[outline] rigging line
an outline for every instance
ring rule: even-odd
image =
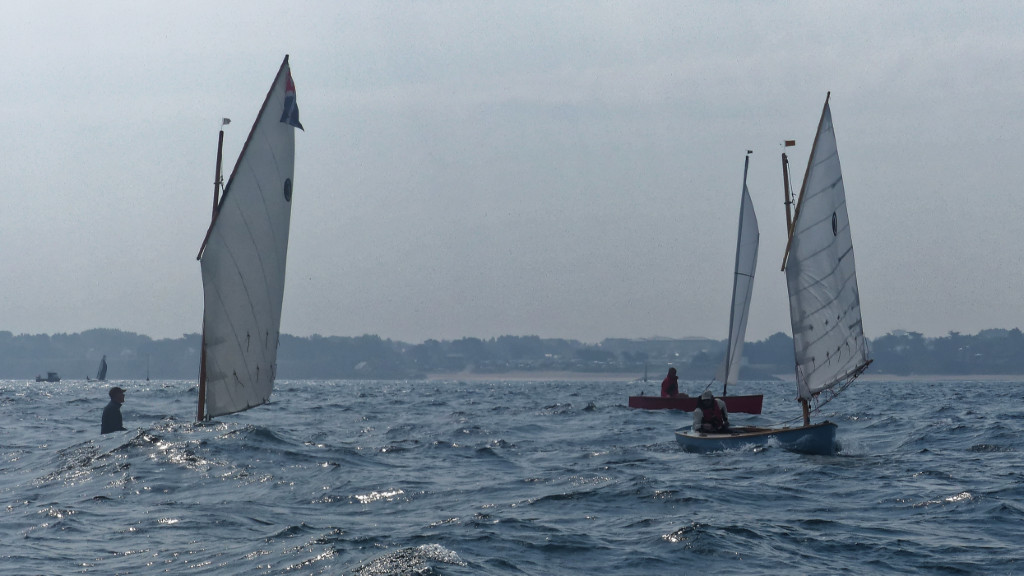
[[[829,397],[822,401],[818,400],[819,396],[814,396],[814,407],[809,411],[812,413],[819,413],[823,407],[834,399],[843,390],[847,387],[852,384],[854,377],[839,390],[829,389],[827,392],[829,393]],[[766,425],[766,427],[773,427],[784,426],[793,422],[803,420],[803,414],[783,421]]]
[[[812,412],[818,412],[823,407],[833,400],[856,380],[859,376],[865,372],[871,363],[873,363],[873,359],[868,359],[865,363],[850,371],[836,380],[836,383],[832,386],[819,392],[819,394],[814,396],[815,406]],[[819,400],[820,394],[826,394],[827,398],[823,400]]]
[[[783,421],[765,425],[765,427],[781,427],[798,420],[801,421],[803,420],[803,416],[801,415]],[[818,411],[817,407],[812,411],[816,412]]]

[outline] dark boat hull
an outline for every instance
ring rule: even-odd
[[[697,407],[697,397],[691,397],[663,398],[659,396],[630,396],[628,404],[631,408],[654,410],[660,409],[679,410],[691,412]],[[726,402],[726,408],[729,413],[761,414],[762,410],[763,395],[746,395],[744,396],[731,396],[719,397]]]
[[[820,455],[832,455],[837,451],[836,436],[837,425],[828,421],[807,426],[776,428],[737,427],[727,434],[707,434],[695,432],[688,428],[676,430],[676,440],[685,451],[703,453],[739,449],[749,446],[758,446],[775,443],[783,449],[795,452]]]

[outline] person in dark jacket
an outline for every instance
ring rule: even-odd
[[[102,416],[101,429],[101,434],[106,434],[111,432],[127,430],[123,426],[122,416],[120,409],[125,400],[125,390],[115,386],[110,389],[108,393],[111,401],[105,406]]]

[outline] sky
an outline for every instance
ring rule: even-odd
[[[210,220],[218,128],[226,116],[225,173],[229,172],[285,53],[289,55],[304,132],[297,133],[293,202],[282,332],[299,336],[377,336],[406,342],[525,334],[597,342],[608,337],[726,337],[745,150],[753,150],[748,181],[762,237],[746,339],[751,342],[790,330],[784,274],[785,220],[780,156],[783,140],[797,140],[789,151],[794,185],[799,186],[827,92],[830,100],[851,220],[866,336],[873,339],[899,329],[934,336],[1022,326],[1024,133],[1024,7],[1016,2],[661,2],[541,2],[127,1],[59,2],[43,0],[6,5],[0,32],[3,113],[0,117],[0,329],[18,334],[67,333],[107,327],[167,339],[201,331],[203,296],[197,253]]]

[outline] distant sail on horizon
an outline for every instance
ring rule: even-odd
[[[101,360],[97,373],[96,379],[99,381],[106,381],[107,367],[106,356],[104,355]]]
[[[199,255],[204,289],[204,311],[198,420],[241,411],[269,402],[277,372],[276,358],[279,341],[289,233],[294,165],[294,134],[299,115],[287,55],[278,72],[223,191]]]

